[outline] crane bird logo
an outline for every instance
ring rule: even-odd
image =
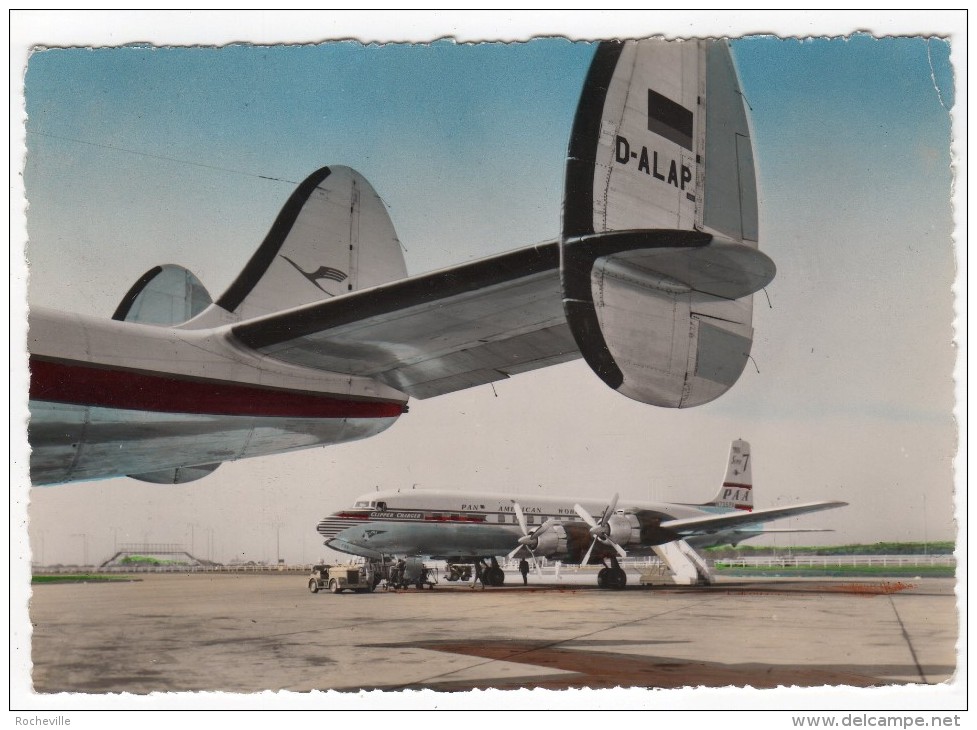
[[[293,261],[284,255],[279,256],[289,263],[300,273],[322,292],[334,297],[334,295],[324,289],[319,283],[319,279],[328,279],[340,283],[344,281],[348,278],[347,274],[338,269],[326,266],[321,266],[313,272],[306,272]]]

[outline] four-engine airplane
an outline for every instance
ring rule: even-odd
[[[666,503],[618,503],[617,494],[606,505],[593,500],[425,490],[368,493],[356,499],[353,507],[330,515],[319,522],[317,530],[331,549],[375,560],[390,556],[444,560],[455,563],[490,561],[485,582],[500,586],[504,577],[496,559],[526,550],[535,562],[537,555],[579,565],[603,561],[606,567],[598,573],[598,586],[623,589],[627,578],[617,559],[622,556],[658,554],[677,575],[693,575],[697,581],[709,579],[708,569],[694,549],[735,543],[767,533],[804,530],[771,530],[761,527],[764,522],[845,506],[845,502],[825,501],[753,510],[751,451],[745,440],[732,441],[725,477],[715,497],[704,504]]]
[[[362,176],[348,167],[322,167],[302,182],[287,200],[266,238],[229,289],[215,300],[188,270],[172,265],[155,267],[132,286],[110,320],[34,307],[29,313],[31,482],[45,484],[128,475],[152,483],[182,483],[206,476],[223,462],[366,438],[385,430],[407,409],[408,399],[437,396],[582,357],[605,383],[633,400],[682,409],[711,401],[730,389],[742,372],[752,345],[752,295],[774,278],[775,266],[758,248],[757,196],[749,125],[729,47],[724,41],[649,41],[599,43],[582,91],[569,141],[561,231],[553,241],[408,278],[401,247],[382,199]],[[537,537],[555,540],[556,527]]]

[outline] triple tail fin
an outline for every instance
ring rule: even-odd
[[[702,505],[750,511],[753,509],[752,478],[752,470],[750,444],[743,439],[732,441],[727,466],[723,482],[715,497]]]
[[[332,166],[319,169],[304,180],[286,202],[263,242],[231,286],[205,313],[189,324],[193,328],[242,321],[313,303],[354,291],[368,288],[406,277],[406,266],[401,247],[383,201],[363,176],[348,167]]]

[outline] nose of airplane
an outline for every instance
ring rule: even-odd
[[[342,531],[348,528],[362,524],[368,521],[368,513],[361,511],[354,511],[346,510],[330,514],[330,515],[321,519],[316,528],[318,533],[327,541],[333,539]]]
[[[328,516],[321,519],[316,527],[317,531],[325,540],[329,540],[333,538],[348,525],[339,515],[339,513],[333,513]]]

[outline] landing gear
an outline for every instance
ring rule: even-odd
[[[495,587],[501,587],[504,583],[505,576],[501,568],[488,568],[486,577],[488,585]]]
[[[618,590],[625,588],[627,583],[627,577],[625,572],[620,566],[616,557],[612,556],[609,559],[611,564],[608,568],[607,564],[598,572],[597,581],[598,587],[603,588]]]
[[[486,576],[488,584],[494,587],[501,587],[504,583],[505,576],[495,557],[490,558],[490,566],[487,570],[487,574]]]
[[[471,580],[472,572],[472,566],[468,564],[449,563],[446,568],[446,573],[445,578],[450,582],[462,581],[467,582]]]
[[[495,557],[491,557],[489,565],[486,565],[484,559],[478,558],[474,561],[476,576],[476,582],[480,580],[483,586],[500,587],[504,584],[505,576]]]
[[[626,572],[619,567],[610,569],[607,577],[606,584],[607,588],[619,590],[625,588],[627,583]]]

